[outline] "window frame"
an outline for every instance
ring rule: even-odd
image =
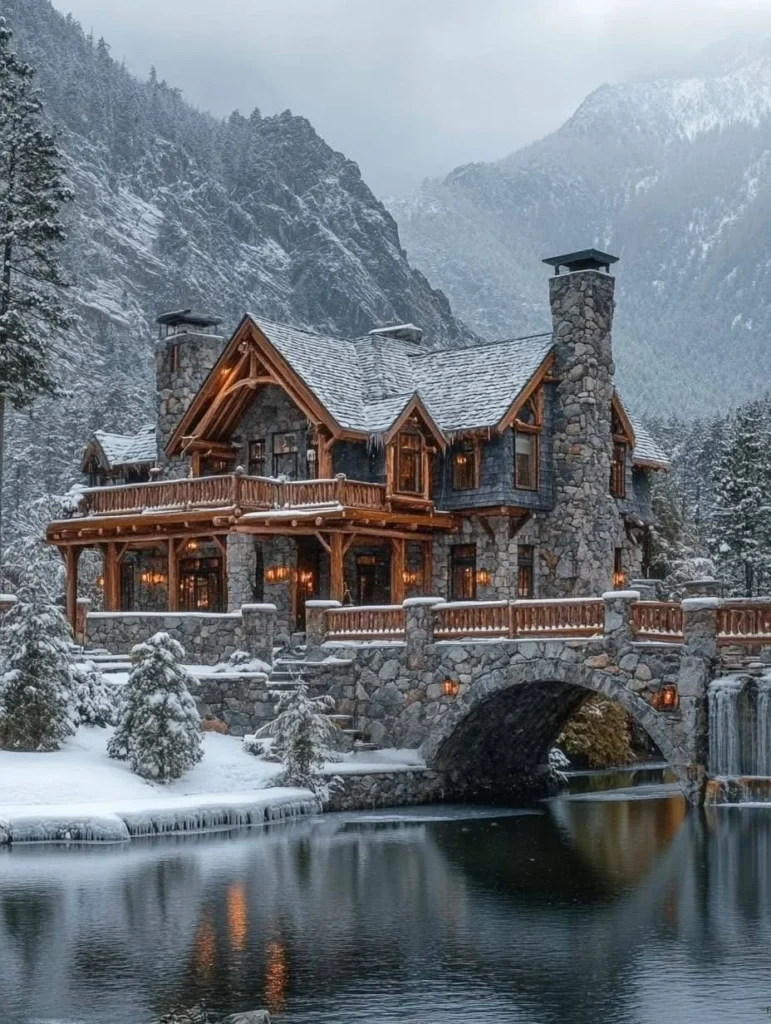
[[[395,493],[415,497],[424,497],[426,492],[426,481],[424,477],[425,439],[420,430],[412,425],[400,429],[395,439]],[[406,489],[402,487],[402,464],[403,452],[409,452],[415,473],[415,488]],[[407,448],[403,445],[403,441],[408,438],[417,440],[417,448]]]
[[[515,489],[536,492],[540,491],[540,437],[543,426],[543,401],[542,392],[538,391],[536,395],[531,396],[524,405],[521,412],[530,414],[530,422],[519,414],[515,418],[512,429],[513,437],[513,485]],[[520,479],[517,452],[517,441],[520,436],[530,439],[532,446],[532,451],[529,459],[532,463],[532,483],[523,483]]]
[[[271,463],[272,475],[275,479],[280,476],[285,476],[291,480],[295,480],[299,479],[299,444],[298,431],[280,431],[274,432],[271,436]],[[294,448],[289,450],[278,451],[276,446],[279,438],[289,438],[293,438]],[[278,460],[290,457],[293,457],[294,467],[292,474],[279,469],[280,464]]]
[[[267,461],[268,456],[266,438],[256,438],[248,441],[247,454],[248,476],[266,477]],[[262,453],[259,457],[253,453],[258,444],[262,449]],[[262,468],[262,472],[254,472],[254,468],[257,462],[261,463]]]
[[[613,448],[611,460],[610,479],[610,494],[616,498],[626,498],[626,468],[628,443],[624,440],[615,435],[613,441]]]
[[[449,575],[450,601],[473,601],[477,599],[477,544],[455,544],[450,547],[449,556]],[[459,595],[456,587],[457,571],[464,573],[466,582],[470,584],[469,588],[461,587],[465,592]]]
[[[479,442],[477,438],[462,438],[453,445],[450,456],[451,470],[451,489],[455,492],[477,490],[480,485],[480,477],[481,463]],[[459,482],[459,470],[456,459],[460,455],[470,456],[471,464],[469,468],[463,467],[460,472],[468,474],[467,478],[471,482],[463,483]]]

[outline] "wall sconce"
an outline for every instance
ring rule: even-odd
[[[104,576],[101,575],[96,578],[96,586],[100,588],[103,588],[104,584]]]
[[[486,569],[478,569],[476,573],[476,581],[479,586],[489,586],[492,581],[492,573]]]
[[[291,573],[290,568],[286,565],[270,565],[265,571],[265,582],[270,583],[276,583],[285,582],[289,580]]]
[[[650,702],[653,707],[658,711],[674,711],[679,705],[679,695],[677,685],[673,683],[664,683],[657,692],[652,695]]]
[[[191,540],[187,543],[186,548],[189,551],[194,551],[198,550],[200,546],[198,540]]]
[[[158,585],[165,583],[167,578],[165,574],[160,572],[155,572],[145,571],[140,574],[140,581],[142,584],[147,586]]]
[[[458,681],[450,679],[445,679],[442,683],[442,693],[444,696],[455,697],[458,695],[460,688],[460,684]]]
[[[298,581],[300,586],[309,593],[312,593],[314,584],[313,571],[305,570],[298,573]]]
[[[403,580],[404,584],[412,586],[413,585],[417,585],[420,581],[420,573],[414,570],[405,570],[403,573]]]
[[[620,589],[624,587],[625,583],[625,574],[622,572],[614,572],[612,577],[613,587],[616,589]]]

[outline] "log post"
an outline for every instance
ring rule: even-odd
[[[423,589],[425,594],[428,595],[432,592],[433,570],[433,546],[432,541],[426,541],[422,543],[423,563]]]
[[[169,612],[175,612],[179,610],[179,568],[177,546],[175,538],[169,538],[168,543],[168,608]]]
[[[76,606],[76,618],[75,641],[85,647],[87,638],[87,621],[91,606],[91,601],[87,598],[78,598]]]
[[[343,545],[343,534],[334,532],[329,534],[330,552],[330,596],[332,600],[342,602],[344,591]]]
[[[119,564],[117,554],[117,544],[112,540],[103,546],[103,588],[104,610],[112,612],[120,610]]]
[[[67,618],[75,632],[77,628],[77,603],[78,581],[78,564],[81,551],[81,546],[69,545],[65,550],[66,578],[66,612]]]
[[[400,538],[391,538],[391,564],[390,569],[391,591],[390,604],[402,604],[404,599],[405,541]]]

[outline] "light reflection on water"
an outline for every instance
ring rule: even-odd
[[[762,1021],[771,998],[771,810],[727,809],[687,816],[681,797],[642,801],[557,800],[541,812],[468,816],[448,808],[416,809],[404,815],[334,815],[246,833],[139,842],[108,848],[16,848],[0,854],[0,1018],[4,1024],[147,1024],[171,1006],[202,1002],[219,1014],[267,1005],[281,1024],[517,1024],[640,1024]]]

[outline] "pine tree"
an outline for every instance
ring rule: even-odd
[[[557,742],[561,751],[573,758],[578,759],[592,768],[608,767],[633,762],[634,756],[630,742],[629,718],[621,706],[598,695],[593,694],[588,697],[567,723]]]
[[[2,674],[0,678],[0,747],[19,751],[56,750],[61,742],[75,730],[71,709],[72,693],[72,639],[69,625],[57,607],[51,604],[43,594],[30,588],[19,594],[17,603],[6,615],[0,628],[0,649],[2,660]]]
[[[200,761],[203,755],[199,713],[188,689],[191,677],[181,663],[184,653],[183,647],[166,633],[160,631],[144,643],[136,645],[132,651],[133,668],[125,687],[116,731],[108,745],[108,754],[113,758],[127,760],[132,770],[143,777],[162,782],[178,778]]]
[[[255,737],[270,736],[274,741],[274,751],[280,758],[285,768],[280,779],[284,784],[309,789],[316,793],[325,788],[320,771],[326,762],[340,760],[340,754],[334,749],[336,729],[328,713],[334,706],[334,700],[329,694],[310,698],[307,685],[300,681],[295,688],[277,694],[276,718],[256,732]]]
[[[751,597],[771,583],[771,412],[767,401],[755,401],[740,407],[730,420],[713,467],[714,503],[710,516],[710,548],[722,573],[735,590]]]
[[[48,357],[51,333],[68,328],[73,321],[61,303],[59,291],[66,283],[61,270],[58,251],[65,236],[59,218],[60,207],[73,196],[64,181],[59,152],[54,136],[44,130],[41,98],[34,86],[34,70],[11,50],[11,32],[0,17],[0,497],[2,493],[5,415],[7,402],[17,409],[29,405],[36,396],[55,393]],[[0,517],[0,542],[2,537],[2,521]]]
[[[72,683],[73,712],[78,724],[102,727],[115,724],[117,702],[114,691],[106,682],[103,675],[92,661],[75,664],[73,668]]]

